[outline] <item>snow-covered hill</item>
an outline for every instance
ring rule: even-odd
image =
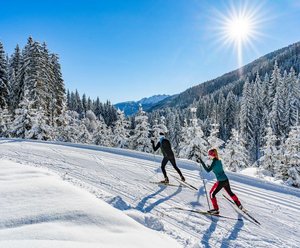
[[[218,195],[222,214],[233,219],[226,219],[205,216],[200,214],[176,210],[175,207],[195,209],[208,209],[207,203],[198,165],[188,161],[177,161],[188,181],[200,189],[197,192],[185,187],[167,187],[148,183],[161,179],[160,164],[161,156],[125,150],[86,145],[49,143],[11,139],[1,139],[0,146],[0,247],[63,247],[177,247],[262,247],[299,247],[300,239],[300,191],[247,176],[228,172],[233,191],[238,195],[243,204],[263,225],[258,226],[237,212],[222,196],[222,191]],[[209,174],[204,174],[210,188],[215,179]],[[174,172],[170,165],[166,167],[170,175]],[[179,184],[174,178],[170,177],[173,184]],[[235,220],[242,217],[243,221]]]

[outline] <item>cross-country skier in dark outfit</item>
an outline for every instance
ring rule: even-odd
[[[174,154],[171,148],[171,145],[168,139],[165,138],[164,133],[160,132],[162,133],[159,133],[160,137],[160,139],[156,146],[155,147],[154,142],[155,141],[151,140],[152,146],[154,151],[158,150],[160,147],[163,154],[163,158],[164,157],[161,163],[161,168],[165,179],[162,181],[160,182],[165,183],[169,183],[169,179],[168,179],[165,167],[169,160],[170,161],[172,165],[177,172],[180,176],[182,181],[185,181],[185,179],[180,170],[177,166],[176,163],[175,159]]]
[[[238,198],[231,190],[228,178],[225,173],[223,169],[222,163],[218,156],[217,150],[215,149],[211,149],[208,153],[209,157],[213,159],[212,163],[210,167],[207,167],[200,157],[200,161],[202,165],[207,172],[213,171],[216,175],[217,181],[213,186],[210,191],[210,197],[213,207],[214,208],[208,211],[208,212],[214,214],[219,214],[219,207],[217,203],[216,195],[223,187],[229,195],[236,204],[240,209],[244,209],[243,208]]]

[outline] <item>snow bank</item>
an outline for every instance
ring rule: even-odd
[[[158,232],[150,230],[139,224],[125,214],[99,199],[81,189],[61,180],[58,176],[44,169],[26,166],[10,161],[1,159],[0,164],[0,247],[31,247],[47,248],[52,247],[74,248],[115,247],[179,247],[177,243],[168,237]]]

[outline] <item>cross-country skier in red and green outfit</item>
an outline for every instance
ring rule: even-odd
[[[216,149],[212,149],[208,151],[208,156],[212,159],[212,163],[210,167],[207,167],[200,157],[200,161],[202,165],[207,172],[213,171],[216,176],[217,180],[217,181],[213,186],[210,191],[210,197],[213,207],[214,208],[208,211],[208,212],[212,214],[219,214],[219,207],[217,201],[216,195],[223,187],[229,195],[236,204],[240,209],[244,209],[243,208],[238,198],[231,190],[229,181],[223,169],[222,163],[218,156],[218,153]]]

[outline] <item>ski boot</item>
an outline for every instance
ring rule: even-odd
[[[210,214],[214,215],[218,215],[219,214],[219,210],[217,209],[213,209],[206,211]]]
[[[184,182],[185,182],[185,178],[182,174],[181,176],[181,180]]]
[[[167,176],[164,180],[160,181],[160,183],[167,184],[169,184],[169,180]]]

